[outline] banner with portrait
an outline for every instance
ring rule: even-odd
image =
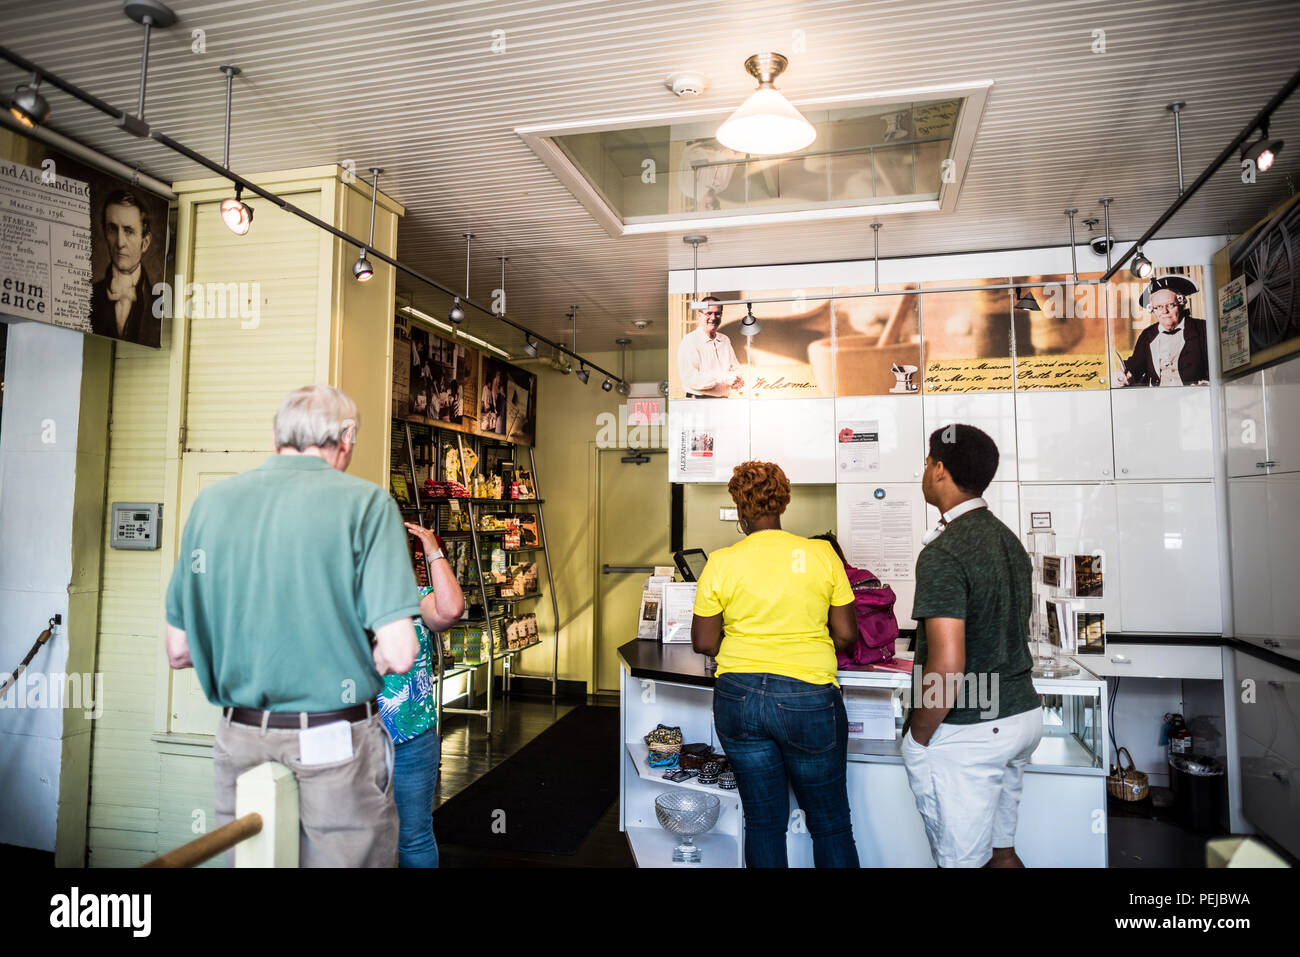
[[[163,293],[168,235],[168,201],[116,177],[85,165],[43,146],[43,157],[37,167],[11,161],[0,162],[0,314],[157,348],[161,346],[161,328],[168,298]]]

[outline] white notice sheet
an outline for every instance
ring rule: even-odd
[[[913,579],[916,554],[913,538],[913,503],[902,497],[887,497],[882,499],[869,498],[852,504],[850,508],[850,528],[852,549],[848,554],[852,564],[869,569],[884,582]]]

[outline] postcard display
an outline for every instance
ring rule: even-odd
[[[827,283],[828,276],[871,276],[872,263],[746,268],[700,274],[700,294],[730,300],[796,296],[794,302],[754,305],[762,328],[751,338],[740,333],[746,306],[723,306],[722,347],[707,344],[690,306],[691,272],[670,274],[670,480],[682,483],[726,483],[735,464],[753,458],[779,462],[793,484],[836,484],[837,531],[850,563],[870,569],[895,589],[900,627],[913,627],[914,567],[925,532],[940,516],[924,502],[920,486],[929,432],[956,422],[978,426],[996,440],[1000,466],[985,496],[992,511],[1034,551],[1030,530],[1051,530],[1067,584],[1042,591],[1040,549],[1035,556],[1039,602],[1034,619],[1045,637],[1049,599],[1081,654],[1113,633],[1221,633],[1218,524],[1213,486],[1212,427],[1205,316],[1217,303],[1209,261],[1214,247],[1189,239],[1178,261],[1198,264],[1157,268],[1156,287],[1125,277],[1100,286],[1073,285],[1066,274],[1013,268],[1045,261],[1039,253],[982,256],[1007,274],[930,279],[936,266],[917,266],[918,281],[880,285],[889,296],[838,299],[873,288],[860,282]],[[709,349],[735,354],[725,385],[711,385],[697,357]],[[1076,557],[1092,591],[1083,598],[1072,593]],[[1012,289],[978,288],[1032,282],[1033,307]],[[1177,315],[1179,336],[1160,337],[1161,325]],[[950,287],[977,287],[971,292],[941,292]],[[1100,273],[1079,273],[1080,280],[1100,279]],[[1164,346],[1175,339],[1182,352]]]

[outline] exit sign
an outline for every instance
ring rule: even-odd
[[[628,425],[643,424],[655,424],[659,422],[659,418],[664,412],[664,397],[650,397],[648,398],[630,398],[626,404],[627,421]]]

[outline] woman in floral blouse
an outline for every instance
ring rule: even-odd
[[[437,639],[431,634],[447,628],[461,617],[465,603],[454,573],[444,555],[441,538],[421,527],[407,522],[406,529],[420,540],[429,563],[431,586],[421,588],[421,618],[414,623],[420,647],[415,663],[406,674],[391,674],[384,677],[385,687],[378,697],[380,715],[394,743],[394,796],[399,816],[399,867],[438,867],[438,851],[432,824],[432,814],[440,757],[440,740],[436,720],[434,668],[439,651]]]

